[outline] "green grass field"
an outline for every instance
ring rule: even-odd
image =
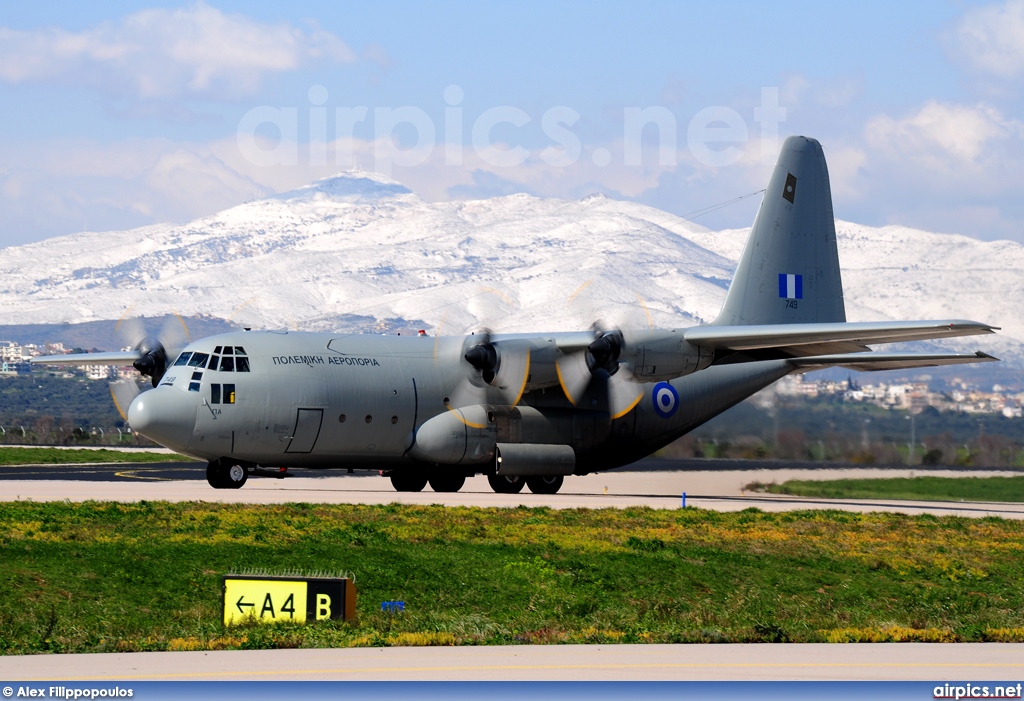
[[[438,506],[276,505],[61,503],[0,502],[0,653],[451,644],[666,642],[956,640],[1024,641],[1024,521],[812,511],[780,513],[633,509],[586,510],[447,508]],[[352,571],[359,591],[357,621],[222,628],[220,607],[220,576],[250,569]],[[381,614],[381,601],[405,600],[405,614]]]
[[[61,464],[84,463],[151,463],[193,461],[190,457],[172,453],[140,452],[132,452],[101,449],[62,449],[39,447],[0,448],[0,466],[12,465]]]
[[[928,477],[902,478],[816,480],[791,480],[781,484],[757,485],[758,489],[772,493],[811,497],[854,499],[876,499],[969,501],[1024,502],[1024,476],[1008,477],[974,477],[952,478]]]

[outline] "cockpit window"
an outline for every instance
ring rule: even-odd
[[[220,354],[222,350],[222,348],[221,346],[217,346],[214,350],[214,354]]]
[[[183,366],[187,364],[192,354],[191,352],[184,352],[179,355],[173,366]]]
[[[209,357],[209,362],[208,369],[224,372],[250,372],[250,365],[248,357],[244,353],[243,347],[232,347],[226,346],[216,348],[220,352],[229,355],[213,355]],[[196,360],[194,356],[189,365],[196,367],[204,367],[201,365],[195,365]],[[206,354],[194,354],[199,355],[206,356]],[[233,355],[230,354],[234,351]]]
[[[205,367],[209,356],[207,353],[193,353],[191,359],[187,363],[188,366],[201,368]]]

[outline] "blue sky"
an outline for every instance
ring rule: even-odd
[[[215,2],[6,5],[0,20],[0,247],[87,229],[104,230],[196,218],[270,192],[284,191],[352,166],[385,171],[429,200],[484,197],[515,192],[570,198],[600,192],[686,214],[764,187],[778,141],[758,116],[772,99],[780,138],[795,132],[817,137],[827,150],[837,217],[870,225],[897,224],[982,238],[1024,240],[1022,186],[1024,182],[1024,0],[999,2],[757,3],[608,2],[518,3],[439,2],[305,3]],[[749,226],[757,200],[752,198],[696,220],[711,228]],[[367,109],[349,133],[335,110]],[[695,143],[695,125],[727,141]],[[631,132],[629,110],[641,110],[649,123]]]

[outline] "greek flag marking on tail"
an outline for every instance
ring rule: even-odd
[[[779,294],[780,298],[791,299],[802,299],[802,275],[798,274],[779,274]]]

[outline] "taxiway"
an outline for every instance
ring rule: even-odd
[[[767,511],[803,509],[837,509],[862,512],[879,511],[919,514],[1024,518],[1024,504],[995,502],[945,502],[803,498],[750,491],[747,485],[799,479],[829,479],[870,477],[938,476],[942,477],[1011,475],[1015,472],[860,468],[843,467],[836,469],[766,466],[750,469],[702,469],[698,470],[642,469],[635,471],[615,471],[567,478],[561,493],[554,495],[534,495],[527,490],[515,495],[494,494],[483,476],[471,477],[459,493],[418,492],[402,493],[394,491],[388,479],[372,473],[345,474],[333,471],[295,470],[287,479],[253,478],[240,490],[214,490],[206,483],[202,465],[195,463],[171,463],[163,464],[32,466],[0,468],[0,500],[70,501],[103,500],[128,502],[151,500],[266,504],[296,502],[385,504],[400,503],[490,507],[545,506],[552,508],[625,508],[639,506],[673,510],[685,506],[731,511],[754,507]],[[735,467],[732,461],[721,466]]]

